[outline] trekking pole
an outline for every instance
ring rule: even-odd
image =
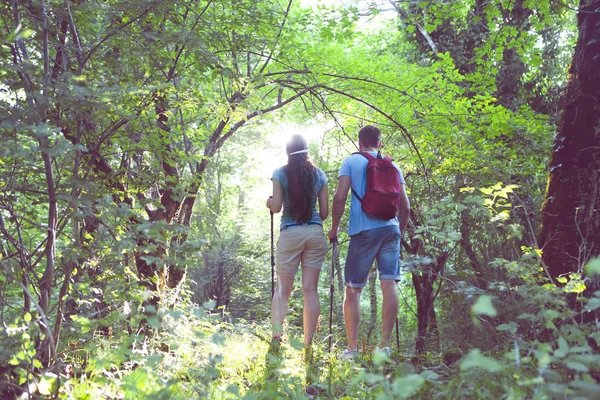
[[[399,325],[398,316],[396,319],[396,324],[395,322],[396,328],[396,338],[397,346],[398,352],[400,347],[399,332]]]
[[[274,296],[274,268],[275,264],[274,253],[274,220],[273,213],[274,212],[270,211],[270,218],[271,218],[270,222],[271,230],[270,228],[271,236],[270,238],[271,242],[271,295],[272,293],[271,298],[272,300]]]
[[[331,268],[330,291],[330,304],[329,327],[328,352],[331,352],[332,342],[332,325],[333,307],[334,285],[335,259],[336,260],[337,237],[333,237],[330,241],[332,245],[332,257]]]
[[[397,316],[395,325],[396,329],[396,337],[397,347],[398,351],[400,351],[400,347],[399,330],[399,319],[397,314]],[[399,260],[399,264],[400,262],[401,259],[402,261],[402,253],[400,249]]]

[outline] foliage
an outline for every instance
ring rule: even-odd
[[[0,26],[0,270],[0,397],[81,398],[367,398],[592,398],[600,396],[598,314],[600,293],[590,290],[600,268],[596,258],[577,274],[552,279],[543,265],[536,240],[548,158],[575,32],[573,1],[386,2],[385,7],[358,1],[341,8],[322,3],[309,10],[294,2],[241,0],[230,2],[114,2],[3,2]],[[307,135],[312,159],[328,176],[331,196],[342,158],[355,150],[357,127],[374,122],[384,130],[384,153],[393,157],[404,173],[413,211],[403,239],[403,280],[400,284],[400,337],[390,359],[375,350],[380,314],[366,294],[362,299],[361,356],[354,364],[336,359],[345,342],[341,306],[343,286],[341,269],[329,280],[333,259],[324,263],[319,286],[322,319],[311,353],[304,350],[300,341],[302,304],[299,275],[289,306],[284,346],[278,353],[269,345],[270,220],[263,202],[270,193],[270,173],[285,162],[284,141],[292,132]],[[333,353],[326,353],[330,287],[334,283]],[[339,261],[343,265],[348,238],[341,232]]]

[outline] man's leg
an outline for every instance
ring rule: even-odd
[[[360,319],[360,295],[363,288],[346,287],[344,303],[343,307],[345,324],[349,350],[358,350],[358,331]]]
[[[357,350],[358,332],[360,317],[360,296],[362,289],[367,283],[369,270],[377,253],[378,249],[376,245],[377,237],[377,232],[374,230],[368,230],[355,235],[351,236],[344,270],[346,287],[344,305],[344,316],[349,350]]]
[[[390,338],[393,330],[398,313],[399,306],[398,295],[398,289],[397,282],[393,280],[384,279],[380,281],[382,290],[382,340],[380,348],[389,347]]]
[[[400,279],[400,272],[398,263],[400,250],[400,232],[398,226],[389,226],[384,228],[380,232],[380,237],[383,242],[377,256],[379,275],[382,291],[382,341],[380,347],[389,347],[390,338],[398,313],[398,292],[397,283]]]

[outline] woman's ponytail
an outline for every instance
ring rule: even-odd
[[[316,197],[315,188],[315,176],[314,171],[315,167],[308,155],[306,139],[299,135],[293,135],[287,144],[286,148],[288,155],[288,163],[285,169],[288,181],[288,188],[290,203],[290,215],[299,223],[306,223],[311,220],[313,211],[312,200]]]

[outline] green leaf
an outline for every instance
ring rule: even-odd
[[[567,387],[566,386],[566,385],[555,383],[549,383],[547,387],[552,393],[560,395],[564,395]]]
[[[232,394],[237,398],[241,397],[240,394],[239,389],[237,386],[233,385],[229,385],[226,390],[227,392]]]
[[[502,370],[502,366],[497,360],[482,355],[479,349],[474,349],[470,351],[468,355],[463,358],[460,363],[460,370],[463,371],[476,367],[478,367],[491,372],[496,372]]]
[[[130,399],[139,398],[143,396],[141,396],[146,390],[151,381],[151,377],[149,376],[148,371],[144,368],[137,368],[132,372],[121,380],[121,388],[125,394],[125,399]]]
[[[590,276],[596,274],[600,275],[600,256],[589,261],[586,267],[587,272]]]
[[[493,305],[491,297],[487,295],[482,295],[476,301],[472,308],[472,312],[478,315],[486,315],[492,317],[494,317],[498,314]]]
[[[213,310],[216,306],[216,301],[214,300],[210,300],[203,303],[203,305],[204,309],[209,310]]]
[[[422,377],[427,381],[433,383],[439,384],[440,383],[438,379],[439,379],[440,375],[434,372],[429,370],[425,370],[419,375]]]
[[[376,365],[378,365],[389,359],[389,358],[386,352],[382,351],[376,351],[374,352],[373,353],[373,363]]]
[[[47,396],[52,395],[55,389],[56,383],[56,378],[52,377],[42,376],[38,385],[38,389],[41,394]]]
[[[553,320],[558,318],[560,315],[557,311],[552,309],[547,309],[549,310],[544,310],[540,313],[545,320],[549,321],[553,321]]]
[[[592,311],[598,308],[600,308],[600,298],[596,297],[594,297],[589,300],[584,309],[584,311]]]
[[[585,365],[579,362],[573,361],[568,361],[567,363],[566,361],[566,366],[571,369],[581,372],[588,372],[589,370],[589,368]]]
[[[411,374],[400,378],[395,380],[393,385],[394,391],[402,399],[406,399],[412,396],[417,393],[420,387],[425,383],[425,379],[419,375]]]
[[[26,314],[25,312],[24,318],[25,322],[31,322],[32,318],[31,314],[28,311]]]
[[[152,316],[147,318],[147,320],[146,320],[148,324],[151,328],[157,329],[161,327],[161,324],[156,315],[154,315]]]
[[[515,322],[511,321],[507,324],[503,324],[499,325],[496,329],[500,331],[507,331],[511,333],[511,334],[515,334],[518,328],[518,326]]]
[[[73,321],[74,321],[81,325],[81,329],[82,333],[86,333],[93,329],[96,325],[95,322],[88,319],[87,318],[76,315],[72,315],[71,317]]]
[[[35,359],[33,361],[33,365],[34,367],[39,369],[43,368],[43,366],[41,362],[39,360]]]
[[[411,364],[405,362],[401,362],[396,368],[396,375],[400,377],[405,376],[412,374],[414,374],[415,370],[414,366]]]
[[[569,353],[569,347],[566,341],[562,336],[558,340],[558,344],[559,348],[554,352],[554,356],[556,357],[563,358]]]
[[[595,398],[599,398],[597,397],[600,396],[600,385],[597,384],[592,382],[580,381],[574,381],[570,383],[570,387],[574,387],[588,393]]]
[[[460,233],[455,231],[451,232],[450,232],[448,236],[451,240],[456,242],[460,241],[462,237]]]
[[[19,35],[24,38],[29,38],[35,35],[35,31],[32,29],[26,29]]]
[[[436,29],[435,25],[431,24],[425,24],[423,28],[428,32],[426,33],[431,33]]]

